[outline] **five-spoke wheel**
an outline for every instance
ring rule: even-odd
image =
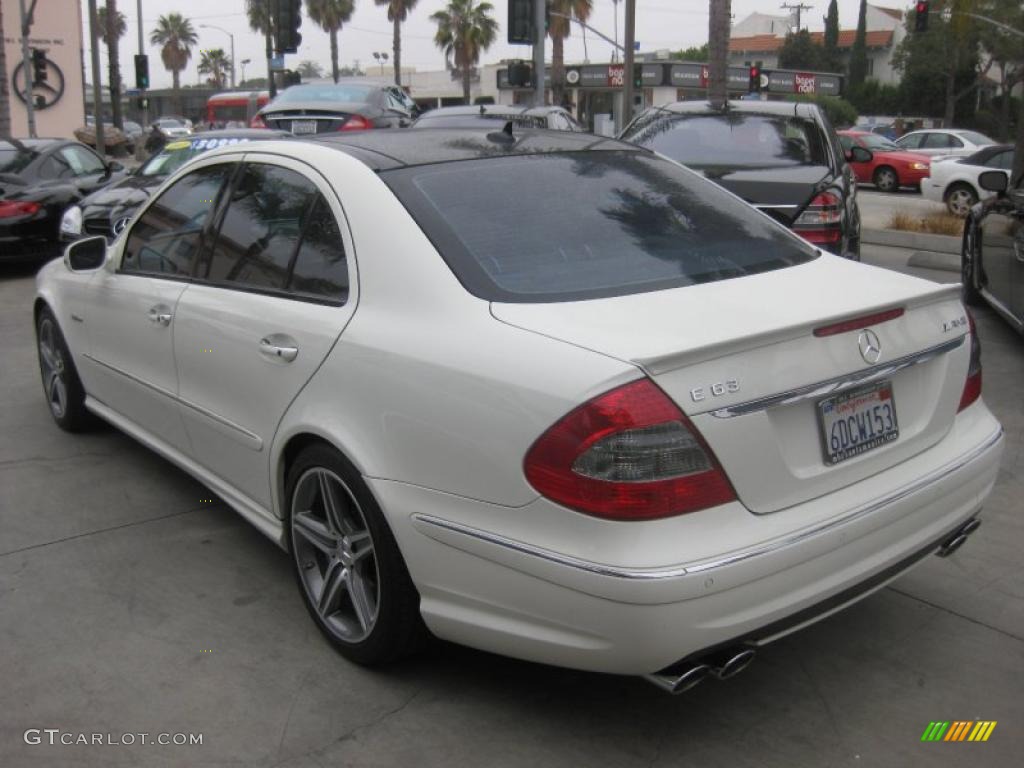
[[[73,360],[55,316],[48,307],[43,307],[38,313],[36,325],[38,358],[44,393],[53,419],[61,428],[70,431],[79,431],[94,426],[96,419],[85,409],[85,393],[74,365]]]

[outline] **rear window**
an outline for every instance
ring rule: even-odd
[[[381,174],[418,222],[466,288],[481,299],[506,302],[544,302],[578,300],[639,293],[739,277],[803,263],[815,257],[817,251],[729,193],[680,166],[642,151],[606,151],[505,157],[400,169]]]
[[[990,145],[996,143],[990,138],[977,132],[971,131],[960,131],[958,135],[970,142],[976,145]]]
[[[38,155],[35,152],[16,149],[0,148],[0,172],[16,174],[23,170]]]
[[[420,118],[416,123],[417,127],[444,128],[484,128],[491,126],[499,131],[507,122],[512,121],[514,127],[533,128],[545,128],[547,124],[544,118],[535,116],[517,115],[478,114],[474,115],[442,115],[432,116],[428,114]]]
[[[328,84],[324,85],[293,86],[280,93],[275,100],[274,104],[302,102],[338,102],[347,103],[368,101],[372,92],[375,90],[374,86],[362,85],[339,85]]]
[[[781,167],[828,164],[828,156],[821,132],[813,121],[804,118],[740,113],[683,115],[652,111],[636,121],[622,138],[661,153],[683,164],[694,167]]]

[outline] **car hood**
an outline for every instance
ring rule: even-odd
[[[802,208],[822,185],[833,176],[828,166],[816,165],[757,168],[719,167],[690,167],[721,186],[737,195],[749,203],[764,208],[776,208],[775,213],[785,219],[787,223],[799,212],[794,206]]]
[[[82,200],[80,204],[83,208],[87,207],[117,207],[127,205],[137,205],[147,200],[154,190],[163,183],[167,176],[129,176],[115,183],[93,193]]]

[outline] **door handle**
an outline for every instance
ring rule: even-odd
[[[161,311],[161,308],[154,307],[148,311],[148,318],[150,321],[166,327],[171,323],[172,316],[169,312]]]
[[[262,338],[259,343],[260,353],[267,357],[274,358],[278,358],[286,362],[290,362],[296,359],[299,351],[298,346],[277,345],[267,338]]]

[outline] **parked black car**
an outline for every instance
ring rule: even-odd
[[[47,259],[58,255],[62,248],[58,227],[64,210],[89,194],[124,177],[126,172],[119,162],[108,163],[89,147],[74,140],[0,138],[0,261],[31,258]]]
[[[289,131],[294,134],[319,134],[380,128],[408,127],[419,113],[417,105],[404,91],[396,86],[372,82],[348,82],[344,83],[303,84],[291,86],[283,91],[271,102],[261,109],[253,119],[253,126]]]
[[[480,128],[493,123],[499,127],[510,120],[514,127],[541,128],[566,131],[585,132],[585,128],[578,123],[565,108],[555,106],[529,107],[519,105],[491,105],[441,107],[425,112],[412,124],[412,128]]]
[[[620,138],[659,152],[699,172],[787,226],[812,243],[841,256],[860,260],[860,219],[856,201],[856,181],[838,137],[823,111],[811,103],[735,101],[718,110],[706,102],[690,101],[648,109],[635,118],[623,131]],[[870,162],[871,152],[856,146],[857,162]]]
[[[961,255],[964,302],[974,305],[986,302],[1019,333],[1024,334],[1024,175],[1019,175],[1011,182],[1003,170],[990,170],[980,174],[978,181],[983,189],[997,194],[974,205],[966,220]]]
[[[277,131],[249,129],[236,129],[204,132],[169,142],[129,176],[92,194],[66,209],[61,219],[60,232],[62,240],[69,241],[90,235],[116,236],[139,207],[167,177],[188,161],[209,149],[249,141],[288,138],[290,134]]]

